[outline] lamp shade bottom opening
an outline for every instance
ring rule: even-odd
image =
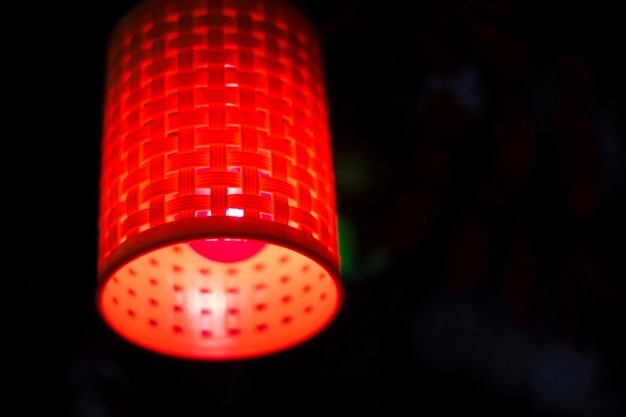
[[[319,263],[296,251],[280,246],[252,240],[200,240],[163,247],[144,254],[122,266],[102,283],[98,297],[99,307],[104,318],[113,329],[128,340],[150,350],[169,355],[194,359],[225,360],[257,356],[279,351],[303,341],[320,331],[336,314],[341,299],[339,283]]]

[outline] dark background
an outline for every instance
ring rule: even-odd
[[[514,416],[626,416],[625,304],[626,127],[624,45],[626,27],[617,2],[569,4],[475,0],[406,2],[324,1],[295,1],[318,26],[324,43],[335,161],[345,302],[337,319],[319,336],[289,351],[244,362],[214,363],[191,362],[159,356],[132,346],[107,329],[95,312],[98,163],[104,60],[107,38],[117,20],[137,3],[133,0],[35,5],[12,24],[23,28],[13,32],[18,47],[11,62],[25,82],[6,82],[6,89],[22,88],[15,105],[22,132],[7,141],[21,148],[22,160],[7,156],[5,166],[20,166],[7,181],[18,184],[16,198],[7,198],[9,210],[28,219],[8,226],[25,230],[16,241],[23,248],[10,255],[24,288],[5,297],[18,314],[18,332],[12,340],[22,355],[7,367],[20,370],[15,386],[25,414],[83,417],[233,415],[336,413],[447,415],[458,412]]]

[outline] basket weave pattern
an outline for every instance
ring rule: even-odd
[[[134,10],[116,30],[110,43],[103,137],[100,215],[99,264],[126,239],[158,225],[196,217],[232,215],[233,208],[242,217],[258,218],[291,226],[311,235],[337,257],[332,162],[319,50],[314,30],[297,11],[275,2],[213,1],[180,2],[163,0]]]

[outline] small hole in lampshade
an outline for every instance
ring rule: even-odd
[[[130,309],[128,309],[127,312],[128,316],[133,317],[135,317],[135,313],[134,310]]]
[[[292,320],[293,319],[289,316],[286,316],[282,318],[282,323],[285,324],[289,324]]]
[[[181,333],[183,332],[183,328],[181,326],[175,325],[173,327],[173,331],[176,333]]]
[[[281,277],[281,282],[284,283],[288,283],[290,279],[289,280],[289,276],[285,276]]]
[[[174,312],[179,313],[183,311],[183,307],[178,305],[175,305],[173,309],[174,309]]]
[[[263,331],[267,330],[268,327],[267,324],[260,324],[256,326],[257,331]]]
[[[290,302],[291,300],[291,296],[287,295],[285,296],[283,296],[281,300],[282,302],[282,303],[286,304]]]
[[[201,315],[207,315],[211,314],[211,311],[208,309],[204,308],[202,309],[201,310]]]
[[[258,304],[255,307],[257,311],[262,311],[266,310],[267,306],[266,304],[262,303]]]
[[[212,332],[209,330],[203,329],[205,330],[201,330],[201,336],[207,338],[212,336]]]
[[[149,304],[152,306],[158,306],[158,301],[156,299],[152,298],[149,299]]]
[[[228,330],[228,334],[231,336],[238,336],[241,332],[239,328],[232,328]]]
[[[305,285],[303,288],[303,292],[306,293],[308,293],[311,289],[310,285]]]
[[[158,281],[154,278],[150,278],[149,281],[150,285],[152,286],[156,286],[158,285]]]
[[[152,319],[149,320],[149,325],[153,327],[156,327],[158,324],[156,320]]]

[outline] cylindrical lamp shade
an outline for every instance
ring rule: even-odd
[[[327,111],[318,37],[311,23],[288,3],[272,0],[152,0],[134,9],[117,26],[110,41],[105,98],[101,178],[98,307],[105,321],[121,336],[147,349],[174,356],[199,359],[236,359],[272,353],[299,343],[321,330],[336,315],[342,296],[338,266],[334,182]]]

